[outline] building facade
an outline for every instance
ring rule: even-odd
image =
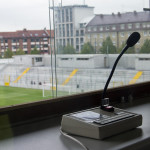
[[[150,39],[150,13],[148,12],[138,12],[134,11],[134,12],[121,13],[115,14],[113,13],[109,15],[102,15],[104,14],[97,15],[87,24],[85,34],[85,42],[90,42],[95,48],[97,52],[98,52],[104,40],[109,36],[111,39],[114,45],[118,48],[124,43],[132,32],[136,31],[140,33],[141,34],[141,38],[137,44],[136,43],[135,48],[136,52],[138,52],[146,39]]]
[[[93,9],[95,8],[93,7],[89,7],[86,5],[75,5],[71,6],[67,6],[55,7],[55,25],[56,37],[56,41],[57,49],[58,53],[61,53],[61,49],[69,44],[70,45],[71,45],[76,49],[76,53],[80,53],[82,47],[84,43],[85,39],[84,40],[85,34],[85,27],[88,22],[93,18],[94,14]]]
[[[4,56],[4,52],[8,49],[12,50],[15,53],[18,49],[22,49],[25,53],[26,54],[30,54],[31,50],[35,48],[36,46],[37,50],[39,50],[41,54],[47,53],[48,54],[52,52],[50,51],[53,51],[54,36],[54,32],[52,30],[51,33],[51,46],[50,43],[50,31],[45,29],[41,30],[30,30],[25,29],[21,30],[13,32],[0,32],[0,55],[3,56]]]

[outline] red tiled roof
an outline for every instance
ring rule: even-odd
[[[54,30],[51,30],[51,36],[53,39],[54,35]],[[50,37],[50,30],[47,30],[47,31]]]
[[[50,35],[50,31],[48,30],[43,29],[45,30],[29,30],[23,29],[25,30],[19,30],[15,32],[0,32],[0,37],[7,38],[20,38],[24,37],[28,38],[31,37],[29,38],[36,37],[48,37]],[[54,37],[54,33],[52,29],[51,32],[51,37]]]

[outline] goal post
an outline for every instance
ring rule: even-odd
[[[43,97],[48,97],[52,96],[52,89],[55,93],[56,89],[56,84],[53,85],[53,87],[51,83],[45,83],[44,85],[43,83],[42,90]],[[63,96],[72,94],[71,93],[71,87],[70,86],[62,85],[57,85],[57,90],[58,96]]]
[[[10,75],[5,75],[4,78],[4,84],[5,86],[9,86],[10,84]]]

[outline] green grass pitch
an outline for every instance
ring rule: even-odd
[[[0,107],[3,107],[13,105],[19,104],[32,102],[42,100],[51,98],[51,96],[47,97],[43,97],[42,90],[38,89],[32,89],[24,88],[12,87],[0,86]]]

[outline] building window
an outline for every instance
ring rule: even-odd
[[[79,38],[76,38],[76,44],[79,44]]]
[[[121,41],[121,45],[123,45],[125,42],[126,41]]]
[[[81,30],[80,33],[81,36],[84,36],[84,30]]]
[[[18,41],[16,39],[12,39],[12,43],[16,43]]]
[[[74,41],[72,37],[71,39],[71,45],[73,46],[74,45]]]
[[[110,36],[109,35],[108,33],[105,33],[105,36],[106,38]]]
[[[121,37],[124,37],[124,32],[121,32]]]
[[[102,31],[103,31],[103,26],[99,27],[99,30]]]
[[[65,46],[65,41],[67,40],[63,39],[63,46]]]
[[[140,28],[140,23],[136,23],[136,28]]]
[[[147,23],[147,28],[149,28],[150,27],[150,23]]]
[[[106,30],[109,30],[111,28],[108,26],[106,26]]]
[[[85,41],[84,40],[83,38],[80,38],[80,42],[81,44]]]
[[[7,41],[9,40],[5,39],[5,43],[9,42]]]
[[[3,39],[0,39],[1,43],[3,43]]]
[[[48,47],[48,44],[44,44],[43,47],[46,48]]]
[[[70,8],[70,22],[72,22],[72,8]]]
[[[35,32],[35,36],[38,36],[37,32],[36,34]]]
[[[83,28],[84,26],[84,24],[82,23],[80,23],[80,28]]]
[[[39,39],[35,39],[37,43],[38,42],[41,41]],[[43,38],[43,40],[47,40],[47,38]]]
[[[102,46],[102,42],[100,42],[99,45]]]
[[[35,42],[35,39],[31,39],[31,42]]]
[[[144,23],[142,24],[143,28],[146,28],[146,23]]]
[[[147,36],[147,31],[144,31],[143,35],[144,33],[144,36]]]
[[[69,24],[66,25],[67,29],[67,36],[69,37],[70,36],[69,33]]]
[[[93,31],[97,31],[97,28],[95,27],[93,27]]]
[[[64,18],[64,8],[62,11],[62,12],[62,20],[63,24],[65,19]],[[61,17],[59,17],[59,22],[61,18]]]
[[[87,38],[90,39],[91,37],[90,33],[89,35],[88,33]]]
[[[116,37],[116,33],[112,33],[112,37],[115,38]]]
[[[78,58],[75,60],[89,60],[89,58]]]
[[[79,36],[79,30],[76,30],[76,36]]]
[[[49,39],[47,38],[43,38],[43,41],[47,41]],[[38,42],[37,40],[40,40],[38,39],[35,40]]]
[[[79,45],[76,45],[76,50],[79,50]]]
[[[116,46],[116,41],[113,41],[113,45]]]
[[[27,42],[27,39],[23,39],[23,42]]]
[[[103,38],[103,33],[101,33],[100,36],[100,38]]]
[[[91,27],[88,27],[88,31],[91,31]]]
[[[62,29],[61,31],[61,25],[59,25],[59,36],[62,37],[62,31],[61,33]]]
[[[12,46],[12,49],[17,49],[17,46],[13,45],[15,46]]]
[[[112,30],[116,30],[116,26],[113,25],[112,28]]]
[[[37,57],[35,58],[36,62],[42,62],[42,57]]]
[[[66,22],[69,22],[69,13],[67,8],[66,11]]]
[[[62,25],[63,31],[63,37],[65,37],[65,25],[64,24]]]
[[[23,45],[23,49],[26,49],[27,47],[27,45]]]
[[[131,34],[131,32],[128,32],[128,38]]]
[[[67,44],[70,44],[70,41],[68,37],[67,42]]]
[[[70,28],[71,36],[73,36],[73,24],[70,24]]]
[[[35,48],[37,46],[35,45],[31,45],[31,48]]]
[[[123,29],[121,30],[125,29],[125,24],[121,24],[120,27],[120,29]]]
[[[97,38],[97,34],[94,34],[94,38]]]
[[[128,29],[132,29],[132,24],[128,24]]]

